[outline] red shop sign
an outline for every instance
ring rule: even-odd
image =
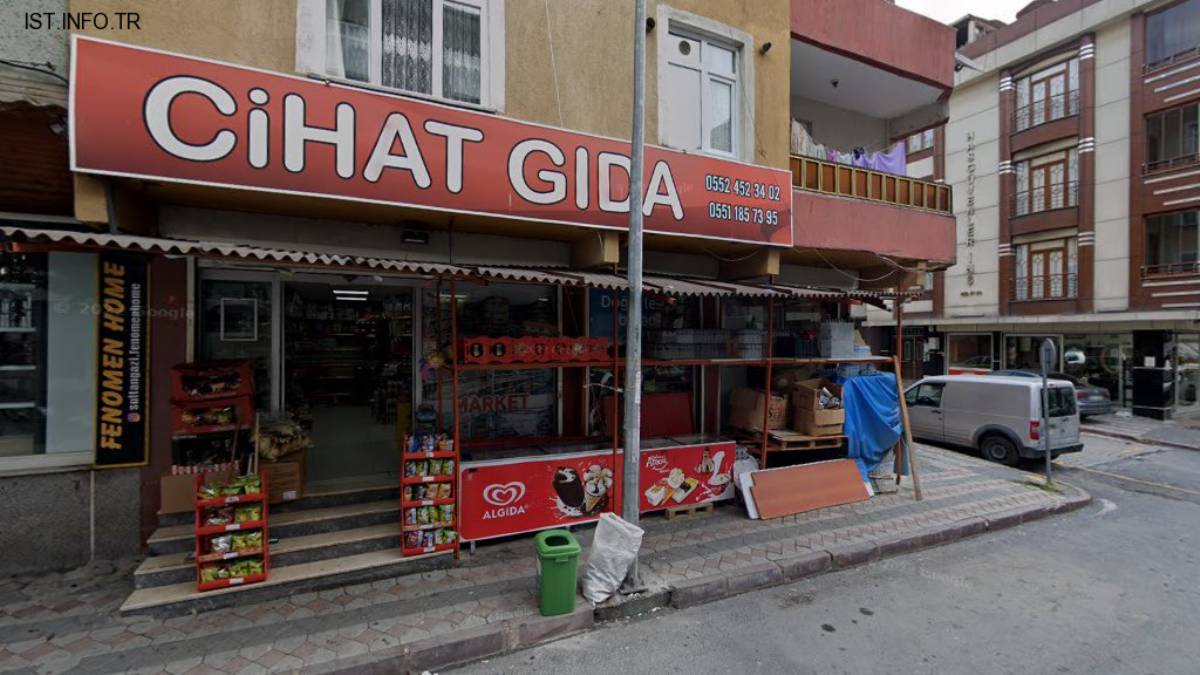
[[[524,122],[405,97],[73,35],[70,97],[71,167],[73,171],[350,200],[618,230],[626,229],[628,219],[628,142]],[[791,172],[655,147],[646,148],[645,227],[650,232],[791,247]]]
[[[461,471],[460,524],[462,540],[472,541],[594,521],[610,509],[620,513],[620,481],[621,455],[613,469],[611,451],[594,451],[535,458],[464,464]],[[718,500],[731,495],[731,473],[735,452],[735,442],[719,442],[642,451],[641,486],[641,510],[645,512]]]

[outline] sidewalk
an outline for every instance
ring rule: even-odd
[[[1191,449],[1200,449],[1200,428],[1193,426],[1196,422],[1185,422],[1177,420],[1158,420],[1142,417],[1112,414],[1090,417],[1082,421],[1081,427],[1083,431],[1115,437],[1147,444],[1154,444]]]
[[[914,502],[907,481],[900,493],[770,521],[747,521],[741,508],[728,504],[709,516],[670,522],[658,516],[648,516],[642,556],[646,593],[594,610],[584,604],[571,616],[538,617],[534,594],[536,570],[529,538],[480,547],[476,555],[448,568],[225,609],[173,617],[118,616],[116,609],[132,588],[132,561],[116,565],[104,563],[66,573],[0,580],[0,671],[103,673],[128,670],[149,673],[253,673],[302,670],[309,672],[417,672],[486,657],[590,628],[595,621],[630,615],[669,605],[682,607],[1004,527],[1080,507],[1090,501],[1088,494],[1068,486],[1058,495],[1026,484],[1027,474],[946,450],[922,447],[920,456],[925,501]],[[583,530],[580,538],[588,545],[591,531]]]

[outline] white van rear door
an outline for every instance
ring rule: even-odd
[[[1064,447],[1078,444],[1080,436],[1079,418],[1076,402],[1074,387],[1068,383],[1062,382],[1060,387],[1057,382],[1051,384],[1048,394],[1049,403],[1048,430],[1051,449]]]

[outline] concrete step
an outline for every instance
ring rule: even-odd
[[[391,548],[399,548],[401,544],[401,528],[398,520],[388,523],[322,533],[283,538],[270,546],[271,566],[273,570],[297,564],[348,556]],[[194,562],[189,556],[191,548],[187,551],[152,556],[143,561],[134,573],[135,588],[140,589],[195,581],[196,571]]]
[[[382,550],[335,558],[295,564],[277,569],[272,565],[267,581],[248,585],[229,587],[200,593],[196,589],[195,580],[167,585],[137,589],[128,597],[119,610],[122,614],[147,613],[158,615],[176,615],[194,611],[202,611],[246,603],[260,602],[299,593],[411,574],[417,574],[434,569],[453,565],[455,560],[451,551],[404,558],[399,547]]]
[[[269,515],[269,532],[271,537],[279,539],[334,532],[376,525],[400,522],[400,504],[397,498],[393,499],[320,508],[296,510],[279,513],[272,509]],[[152,557],[175,553],[185,553],[195,548],[194,523],[189,523],[158,528],[146,541]]]
[[[271,511],[273,515],[305,510],[319,509],[368,502],[391,500],[398,501],[400,493],[399,478],[393,480],[381,481],[372,481],[363,485],[350,488],[315,491],[296,500],[271,504]],[[170,513],[158,512],[159,528],[190,524],[194,519],[194,512]]]

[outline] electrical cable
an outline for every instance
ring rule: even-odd
[[[559,120],[560,127],[565,127],[563,116],[559,87],[559,82],[552,32],[548,0],[544,0],[544,4],[547,30],[547,36],[550,54],[550,60],[552,68],[552,75],[554,82],[555,99]]]
[[[69,80],[54,71],[52,65],[48,62],[43,64],[39,63],[6,59],[0,58],[0,63],[12,67],[26,70],[50,76],[59,80],[65,84],[69,84]]]

